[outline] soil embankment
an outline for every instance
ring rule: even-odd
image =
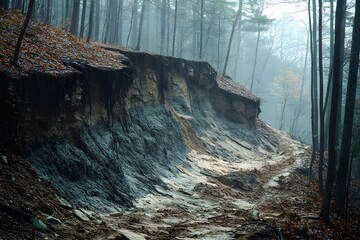
[[[25,230],[31,238],[35,236],[55,238],[72,238],[127,239],[172,239],[177,237],[217,239],[231,239],[243,236],[241,225],[245,219],[257,220],[272,215],[265,210],[269,199],[275,197],[271,189],[278,187],[276,182],[285,179],[292,167],[299,165],[306,152],[306,146],[292,140],[288,136],[269,127],[258,118],[260,110],[260,100],[247,90],[230,79],[219,77],[214,69],[207,63],[107,47],[89,45],[71,39],[59,43],[62,48],[71,50],[59,53],[50,43],[43,57],[53,59],[44,62],[46,70],[33,69],[36,60],[30,48],[25,52],[28,59],[20,59],[20,63],[28,60],[31,64],[20,70],[3,62],[0,69],[1,83],[0,87],[1,111],[7,114],[0,121],[1,138],[0,142],[7,150],[1,152],[1,169],[8,174],[0,180],[4,186],[1,200],[6,211],[1,212],[0,220],[7,223],[19,212],[47,223],[49,228],[43,236],[24,222]],[[25,47],[36,43],[39,36],[54,33],[52,28],[30,25]],[[48,217],[56,217],[61,223],[57,226],[48,221]],[[12,30],[4,24],[1,30],[3,34]],[[19,236],[20,227],[14,229],[14,234],[5,237]],[[22,164],[25,160],[14,155],[10,150],[23,156],[28,163]],[[64,39],[68,39],[64,32],[57,30],[56,34],[64,34]],[[6,52],[0,52],[5,58],[11,56]],[[99,61],[112,63],[107,67]],[[91,51],[100,51],[95,56]],[[30,184],[34,187],[29,189],[25,188]]]

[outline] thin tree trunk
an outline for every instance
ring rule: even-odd
[[[308,56],[309,50],[309,33],[308,31],[307,38],[306,49],[305,56],[303,72],[302,79],[301,87],[300,91],[299,104],[302,102],[303,96],[303,92],[305,81],[307,69]]]
[[[142,7],[140,17],[139,29],[138,34],[138,38],[137,43],[135,49],[136,50],[140,50],[141,41],[142,33],[142,29],[144,18],[145,11],[146,7],[146,0],[143,0],[142,5]]]
[[[308,0],[308,11],[310,34],[311,42],[310,40],[311,52],[311,114],[312,136],[312,141],[313,145],[312,152],[312,156],[309,171],[309,180],[311,177],[312,171],[312,167],[316,157],[319,144],[318,139],[318,116],[317,81],[317,42],[316,35],[317,29],[316,25],[317,21],[316,16],[316,0]],[[313,4],[313,9],[312,13],[313,19],[313,23],[311,20],[311,1]]]
[[[203,29],[204,13],[204,0],[201,0],[201,8],[200,25],[200,42],[199,55],[199,59],[202,59],[203,45]]]
[[[285,96],[284,99],[282,109],[281,115],[280,122],[279,130],[284,130],[285,120],[285,111],[287,103],[287,96]]]
[[[119,2],[118,17],[117,19],[118,23],[116,27],[115,25],[115,28],[118,28],[118,33],[116,41],[119,45],[122,45],[123,41],[123,17],[124,19],[123,6],[124,2],[125,1],[121,0]]]
[[[95,20],[94,35],[94,39],[95,41],[99,41],[100,27],[101,12],[100,11],[100,5],[99,1],[95,0]]]
[[[253,89],[253,86],[255,77],[255,73],[256,69],[257,61],[258,50],[260,38],[260,23],[258,23],[258,27],[257,38],[255,52],[255,57],[253,67],[251,78],[251,84],[250,91],[254,90]]]
[[[318,174],[319,192],[322,194],[324,190],[323,187],[323,171],[324,149],[324,124],[323,93],[323,64],[322,33],[322,0],[319,0],[319,20],[318,22],[319,30],[318,34],[319,38],[319,89],[320,87],[319,96],[319,105],[320,121],[319,126],[320,130],[319,153],[319,165]]]
[[[87,0],[83,0],[82,9],[81,21],[80,32],[79,37],[81,40],[84,36],[85,20],[86,12],[86,8]]]
[[[330,104],[328,104],[331,100],[331,96],[330,91],[332,82],[333,68],[333,60],[334,40],[334,0],[330,0],[330,27],[329,25],[330,31],[330,67],[328,79],[326,97],[324,109],[325,115],[325,129],[328,129],[329,125],[330,111],[328,107],[326,107]],[[325,131],[324,138],[325,139],[324,144],[324,149],[327,150],[328,148],[327,144],[328,136],[328,131]]]
[[[176,33],[177,27],[176,29],[177,23],[177,18],[178,4],[178,0],[175,0],[175,7],[174,22],[173,33],[172,48],[172,56],[174,56],[175,52],[175,47]]]
[[[94,26],[94,12],[95,4],[95,0],[91,0],[90,6],[89,21],[89,25],[88,29],[89,29],[87,38],[87,42],[89,43],[92,37],[93,30]]]
[[[130,38],[132,32],[132,28],[134,24],[134,23],[133,19],[134,21],[135,12],[137,12],[137,0],[135,0],[133,10],[131,15],[130,22],[129,30],[126,43],[126,48],[128,47]]]
[[[339,156],[339,162],[336,179],[335,188],[335,204],[339,211],[341,215],[345,214],[346,185],[348,176],[350,153],[353,128],[354,113],[356,94],[358,71],[359,64],[360,42],[360,0],[356,0],[355,15],[353,26],[353,28],[350,61],[349,73],[346,98],[345,113],[344,123],[342,136],[341,143],[341,148]]]
[[[20,50],[22,43],[22,41],[29,23],[33,8],[35,1],[36,0],[30,0],[28,7],[27,13],[23,26],[19,35],[15,49],[14,55],[12,63],[17,66],[18,65],[18,61]]]
[[[80,4],[80,0],[74,0],[72,16],[71,24],[70,28],[70,32],[75,35],[78,35],[79,21],[79,16]]]
[[[160,44],[160,53],[163,54],[164,54],[165,50],[165,35],[166,13],[167,4],[166,0],[162,0],[161,13],[161,23]]]
[[[338,121],[338,108],[339,94],[338,87],[340,84],[342,74],[344,53],[345,20],[346,6],[346,0],[338,0],[336,9],[335,32],[335,36],[333,68],[334,72],[333,73],[332,99],[330,113],[329,135],[328,144],[328,163],[327,176],[321,212],[321,216],[322,220],[326,222],[330,222],[330,206],[332,195],[334,181],[335,177],[336,159],[336,132]]]
[[[230,35],[230,37],[227,50],[227,54],[226,54],[224,66],[222,76],[225,76],[226,74],[227,67],[229,59],[231,47],[232,42],[235,31],[238,21],[239,20],[242,13],[242,0],[239,0],[239,8],[236,15],[235,19],[232,25],[232,29]]]
[[[47,0],[47,7],[46,12],[45,23],[49,25],[51,22],[51,0]]]
[[[167,30],[166,47],[166,52],[168,56],[170,53],[170,49],[169,51],[170,47],[170,0],[167,0],[167,16],[168,14],[167,20],[168,18],[167,25]]]

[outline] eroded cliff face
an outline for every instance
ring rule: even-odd
[[[230,80],[217,77],[215,70],[207,63],[115,49],[108,50],[122,52],[130,60],[124,62],[125,67],[117,70],[96,68],[77,62],[68,63],[76,69],[73,73],[56,78],[36,73],[24,79],[15,79],[2,75],[0,97],[6,104],[2,105],[2,111],[9,114],[1,121],[2,143],[21,149],[40,175],[48,181],[64,196],[71,202],[94,209],[106,211],[113,211],[123,207],[131,207],[135,200],[150,192],[157,192],[157,186],[167,187],[163,179],[179,174],[182,168],[192,168],[189,159],[193,151],[229,161],[237,161],[247,158],[255,153],[275,151],[279,140],[272,134],[266,132],[257,120],[260,100]]]

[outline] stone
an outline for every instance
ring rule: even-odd
[[[47,228],[46,224],[45,224],[40,220],[34,217],[34,218],[31,219],[31,223],[34,228],[39,231],[44,232],[48,229]]]
[[[255,209],[253,209],[251,213],[251,217],[256,220],[259,220],[259,210]]]
[[[6,164],[8,164],[8,161],[6,156],[5,155],[1,155],[0,157],[2,161]]]
[[[82,211],[78,210],[74,210],[73,212],[76,217],[82,221],[90,221],[90,220]]]
[[[63,198],[59,197],[59,201],[61,206],[68,209],[73,209],[72,205],[66,200]]]
[[[61,225],[62,223],[60,220],[52,216],[49,216],[46,218],[46,222],[50,224]]]

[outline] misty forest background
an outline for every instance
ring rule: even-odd
[[[287,0],[164,0],[66,0],[62,1],[46,0],[2,0],[0,8],[9,9],[18,9],[25,13],[29,4],[33,3],[32,18],[66,29],[85,42],[99,42],[131,49],[190,59],[208,61],[221,75],[230,77],[247,87],[262,99],[261,118],[275,127],[288,132],[296,139],[314,145],[309,177],[313,177],[312,170],[316,162],[319,192],[323,194],[322,220],[329,221],[329,208],[334,186],[335,204],[341,215],[345,214],[345,203],[348,199],[349,175],[351,171],[359,173],[359,116],[358,105],[359,94],[357,94],[360,38],[360,0],[353,1],[339,0]]]

